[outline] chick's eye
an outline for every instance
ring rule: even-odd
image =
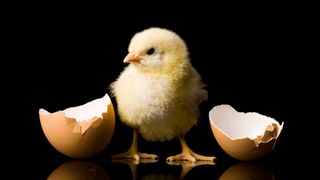
[[[146,52],[147,55],[152,55],[154,53],[155,49],[153,48],[149,48]]]

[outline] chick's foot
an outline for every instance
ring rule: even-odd
[[[113,160],[118,159],[130,159],[138,161],[148,162],[148,161],[152,162],[156,162],[158,160],[158,156],[154,154],[148,154],[146,153],[134,152],[129,151],[124,153],[113,155],[112,154],[112,158]]]
[[[186,161],[194,163],[198,161],[202,161],[213,162],[216,158],[212,156],[206,156],[200,155],[196,153],[193,152],[188,146],[185,141],[184,137],[179,137],[180,142],[182,147],[182,153],[174,156],[171,156],[167,158],[167,162],[184,161]]]
[[[215,157],[205,156],[197,154],[193,152],[181,152],[183,153],[173,156],[171,156],[167,158],[167,162],[184,161],[186,161],[194,163],[198,161],[204,161],[213,162],[215,159]]]
[[[131,145],[128,151],[124,153],[114,155],[110,156],[112,157],[112,160],[125,159],[133,160],[144,163],[152,163],[157,161],[158,160],[158,156],[154,154],[142,153],[138,152],[138,147],[137,149],[138,143],[138,133],[137,129],[134,129],[133,134],[133,140]]]

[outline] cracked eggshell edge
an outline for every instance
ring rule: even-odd
[[[234,139],[230,137],[223,131],[214,123],[214,110],[217,108],[225,107],[235,111],[230,113],[245,114],[247,113],[238,112],[229,105],[218,105],[210,110],[209,115],[210,123],[213,134],[218,143],[223,150],[228,154],[234,158],[240,160],[255,160],[260,158],[264,156],[270,152],[274,148],[281,133],[282,127],[283,129],[284,121],[281,125],[271,117],[270,119],[274,121],[271,125],[277,124],[276,128],[272,128],[272,131],[276,131],[276,136],[269,136],[268,129],[271,127],[266,125],[264,134],[257,134],[256,138],[248,138],[250,137],[242,138],[236,138]],[[260,138],[267,137],[267,140],[263,141]],[[258,117],[266,116],[256,113]],[[238,126],[233,128],[239,128]],[[260,139],[258,142],[257,139]]]
[[[110,100],[106,109],[107,111],[102,113],[102,118],[98,117],[93,117],[88,121],[80,121],[78,122],[73,118],[66,117],[64,111],[59,111],[51,113],[41,108],[39,111],[40,120],[42,129],[46,137],[52,146],[60,152],[65,155],[75,158],[84,158],[92,156],[97,154],[101,152],[110,142],[112,138],[115,126],[115,114],[113,106]]]

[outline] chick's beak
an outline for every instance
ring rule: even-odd
[[[125,63],[138,62],[142,59],[141,58],[131,53],[130,53],[125,57],[123,62]]]

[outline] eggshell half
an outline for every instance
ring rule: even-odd
[[[107,93],[103,98],[97,99],[81,106],[69,108],[63,111],[59,111],[51,113],[43,109],[38,110],[42,129],[46,137],[53,147],[54,147],[60,152],[70,157],[77,158],[83,158],[93,156],[102,151],[109,143],[113,134],[115,126],[115,115],[112,103]]]
[[[270,152],[274,147],[281,132],[284,122],[280,125],[277,121],[272,118],[253,112],[246,113],[238,112],[233,108],[229,105],[220,105],[214,107],[209,113],[210,124],[213,134],[216,139],[218,143],[225,152],[234,158],[241,160],[255,160],[264,156]]]

